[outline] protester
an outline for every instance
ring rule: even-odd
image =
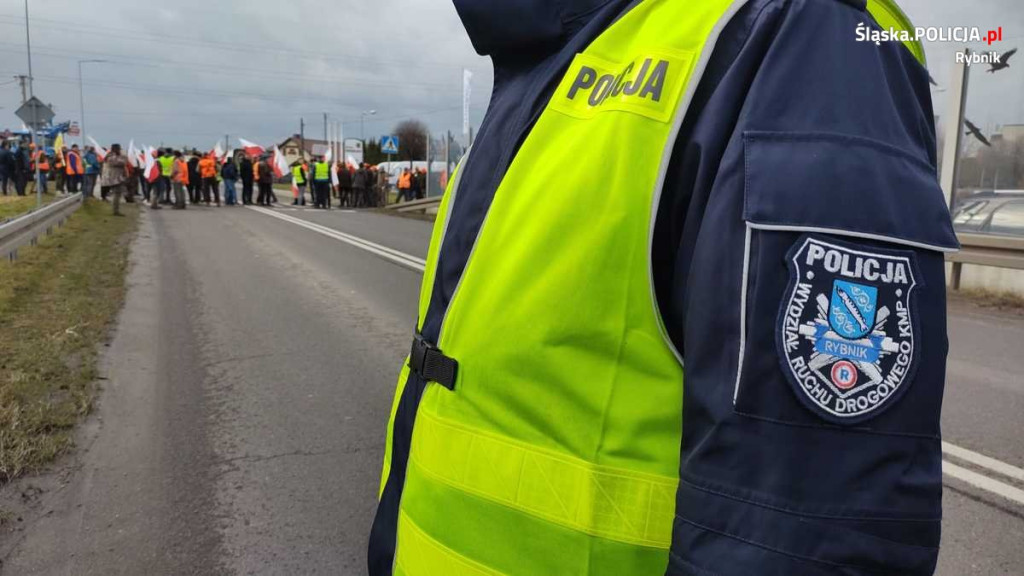
[[[211,153],[203,157],[199,162],[199,166],[200,176],[202,180],[202,190],[203,200],[208,207],[211,203],[211,197],[215,198],[217,206],[220,206],[220,201],[216,169],[216,161]]]
[[[377,169],[375,166],[375,172],[377,180],[377,197],[378,195],[377,205],[382,206],[387,206],[389,198],[389,190],[390,184],[387,171],[382,169]]]
[[[182,151],[175,151],[173,154],[174,159],[171,177],[174,195],[174,209],[186,209],[186,191],[190,181],[188,165],[183,156]]]
[[[9,192],[9,185],[13,178],[15,158],[10,149],[10,144],[4,141],[0,146],[0,190],[5,197]]]
[[[66,163],[65,168],[67,193],[77,193],[81,185],[84,174],[84,167],[80,151],[78,145],[74,144],[66,157]]]
[[[31,157],[28,148],[23,144],[19,143],[12,152],[13,157],[12,176],[15,186],[15,191],[18,196],[26,196],[26,185],[32,179],[31,164]]]
[[[34,171],[38,169],[38,177],[35,182],[36,189],[42,193],[47,193],[48,173],[50,169],[50,161],[44,150],[40,149],[33,153],[32,159],[33,163],[31,169]],[[36,146],[33,143],[32,148]]]
[[[201,199],[202,180],[199,170],[199,165],[200,159],[197,151],[193,150],[187,163],[188,169],[188,188],[189,202],[192,204],[199,204]]]
[[[398,191],[398,196],[395,202],[399,203],[403,201],[403,199],[412,200],[411,192],[412,190],[412,176],[409,169],[407,167],[399,176],[397,185]]]
[[[353,193],[353,186],[351,169],[346,162],[339,167],[339,206],[353,206],[354,204],[352,197]]]
[[[54,154],[53,161],[50,166],[51,174],[51,178],[55,186],[54,194],[63,193],[67,191],[67,175],[65,169],[65,163],[68,152],[65,147],[61,147],[59,150],[55,149]]]
[[[223,180],[224,194],[225,204],[229,206],[237,205],[236,192],[236,185],[239,174],[238,168],[233,158],[229,158],[224,164],[221,170],[221,176]]]
[[[83,185],[82,190],[84,198],[93,198],[96,181],[100,171],[100,162],[94,147],[86,147],[85,152],[82,158],[84,166]]]
[[[113,144],[110,151],[103,164],[102,175],[102,185],[108,187],[112,196],[113,212],[114,216],[121,216],[120,205],[122,197],[125,193],[125,184],[128,180],[131,168],[127,158],[122,155],[120,144]]]
[[[269,156],[264,154],[254,168],[254,173],[258,186],[259,190],[257,202],[259,205],[269,207],[274,196],[272,188],[273,182],[273,172],[268,160]]]
[[[250,157],[247,155],[242,158],[239,166],[239,170],[242,183],[242,201],[244,205],[251,205],[253,201],[254,171],[254,163]]]

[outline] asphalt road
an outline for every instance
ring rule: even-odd
[[[146,214],[133,256],[129,295],[118,331],[104,362],[105,384],[97,414],[83,429],[81,447],[68,473],[24,527],[0,548],[3,575],[153,574],[363,574],[364,551],[378,483],[385,427],[397,370],[410,342],[422,262],[430,232],[430,223],[369,213],[275,209],[274,216],[258,210],[195,208]],[[938,575],[1024,575],[1024,378],[1024,317],[1000,315],[957,301],[951,306],[951,362],[944,421],[949,450],[943,546]]]

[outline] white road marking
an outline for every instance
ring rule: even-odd
[[[943,461],[943,471],[945,474],[981,489],[995,494],[1020,505],[1024,505],[1024,491],[1015,487],[993,479],[984,475],[950,463],[949,461]]]
[[[269,216],[291,223],[362,249],[405,267],[420,272],[424,271],[426,262],[422,259],[379,244],[301,219],[284,215],[271,209],[250,206],[249,208]],[[1024,491],[1013,486],[943,460],[943,470],[945,474],[981,489],[995,494],[1024,506]],[[943,441],[942,448],[944,453],[1003,476],[1024,482],[1024,470],[1000,461]]]
[[[296,225],[346,243],[374,254],[404,267],[421,272],[425,270],[426,261],[412,255],[354,236],[341,232],[337,230],[295,217],[282,214],[271,209],[249,206],[250,209],[261,213]]]
[[[954,457],[1009,478],[1022,482],[1024,482],[1024,469],[1011,465],[987,456],[957,446],[943,441],[942,446],[943,453]]]

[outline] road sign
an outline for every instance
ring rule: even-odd
[[[33,97],[24,103],[15,113],[18,118],[22,120],[25,124],[34,129],[38,129],[50,123],[55,115],[54,110],[37,98]]]
[[[393,155],[397,155],[399,151],[399,139],[397,136],[385,135],[381,137],[381,152],[384,154]]]
[[[68,131],[69,136],[80,136],[81,132],[79,126],[77,122],[73,122]]]

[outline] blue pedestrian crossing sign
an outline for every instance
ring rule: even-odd
[[[392,154],[397,155],[399,151],[399,139],[397,136],[387,135],[381,136],[381,152],[384,154]]]

